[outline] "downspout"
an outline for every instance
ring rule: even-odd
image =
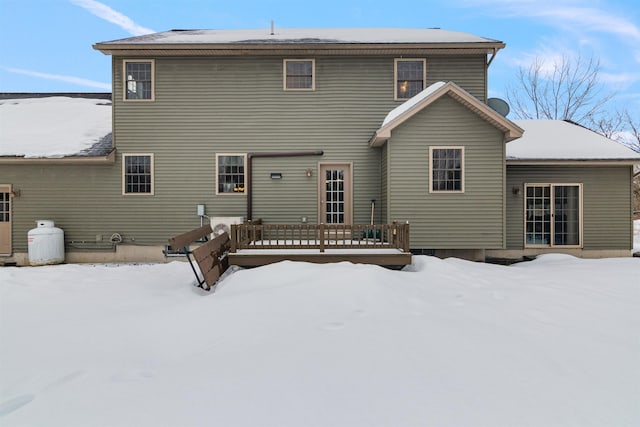
[[[484,97],[485,95],[484,103],[488,103],[488,77],[489,71],[488,71],[491,64],[495,58],[497,54],[498,50],[497,48],[493,48],[493,52],[492,52],[490,57],[486,64],[485,73],[485,92]]]
[[[247,181],[247,211],[246,220],[248,221],[252,220],[252,191],[253,187],[252,182],[252,158],[281,158],[292,157],[315,156],[321,156],[324,154],[323,150],[316,150],[314,151],[301,151],[279,152],[253,152],[247,153],[247,169],[246,173]]]

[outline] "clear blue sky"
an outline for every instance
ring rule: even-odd
[[[640,7],[637,0],[464,0],[346,1],[324,0],[313,2],[287,1],[147,0],[0,0],[0,92],[110,91],[110,58],[91,48],[93,43],[128,37],[150,31],[162,31],[177,28],[231,29],[242,28],[268,28],[272,19],[279,27],[396,27],[419,28],[434,27],[471,33],[480,36],[504,41],[508,47],[499,52],[490,69],[489,80],[490,96],[505,97],[504,87],[514,81],[519,66],[528,65],[535,56],[549,58],[563,54],[593,56],[601,61],[601,77],[607,88],[617,92],[616,102],[637,117],[640,113]]]

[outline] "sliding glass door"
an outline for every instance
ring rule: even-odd
[[[525,247],[580,247],[582,243],[581,238],[582,234],[581,213],[581,184],[526,184],[525,189]]]

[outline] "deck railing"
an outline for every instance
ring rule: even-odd
[[[320,224],[276,224],[244,223],[231,226],[231,253],[244,249],[315,249],[323,252],[327,249],[398,249],[409,253],[409,223],[402,223],[367,225]]]

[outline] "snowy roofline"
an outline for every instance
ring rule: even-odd
[[[569,121],[557,120],[513,120],[513,122],[525,130],[524,135],[519,139],[509,142],[506,147],[506,160],[554,161],[552,160],[567,161],[571,160],[580,161],[598,160],[611,161],[621,161],[628,160],[640,162],[640,154],[622,144],[601,135],[587,128]]]
[[[203,30],[173,30],[97,43],[96,48],[101,45],[126,44],[146,45],[163,44],[227,44],[231,43],[256,44],[363,44],[436,43],[479,43],[504,44],[500,41],[477,36],[467,33],[436,28],[415,29],[407,28],[276,28],[273,33],[267,28],[261,29]]]
[[[0,157],[49,158],[57,158],[73,156],[104,156],[111,150],[111,107],[103,108],[109,105],[110,93],[100,93],[100,98],[90,98],[91,94],[79,94],[75,97],[47,96],[52,94],[31,94],[30,98],[17,96],[11,102],[0,95],[0,113],[3,117],[3,125],[0,131]],[[507,143],[506,158],[511,161],[632,161],[640,164],[640,154],[625,146],[577,124],[556,120],[514,120],[510,122],[525,130],[523,137]],[[398,117],[407,113],[420,102],[444,86],[444,82],[438,82],[415,97],[392,110],[385,119],[382,126],[388,125]],[[35,121],[40,126],[32,126]]]
[[[446,82],[442,81],[439,81],[432,84],[413,97],[406,101],[401,104],[389,112],[383,121],[382,126],[384,126],[391,122],[398,117],[414,108],[418,103],[432,95],[435,92],[442,87],[446,85]]]
[[[113,151],[112,140],[112,112],[110,94],[105,94],[102,98],[47,96],[39,97],[18,97],[0,100],[0,115],[3,125],[0,130],[0,159],[57,159],[71,157],[88,158],[105,156]]]
[[[75,98],[96,99],[111,100],[112,96],[111,92],[0,92],[0,100],[19,99],[61,97]]]

